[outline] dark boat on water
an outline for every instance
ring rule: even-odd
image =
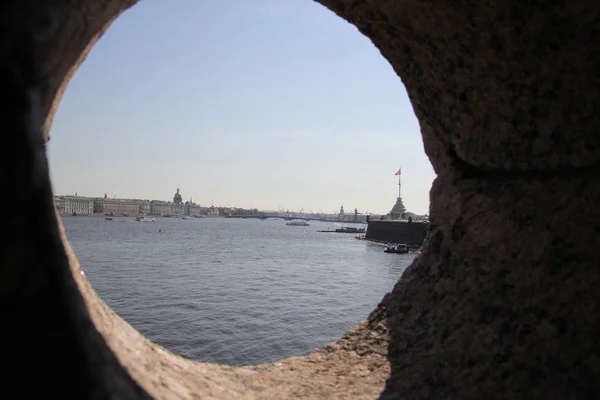
[[[406,254],[410,251],[409,250],[408,246],[405,244],[397,244],[393,245],[388,245],[384,248],[384,252],[389,253]]]
[[[287,223],[286,224],[286,225],[291,226],[309,226],[309,224],[305,221],[292,221]]]
[[[365,233],[365,228],[345,227],[341,227],[343,228],[338,228],[334,230],[320,230],[317,232],[332,233]]]
[[[335,232],[342,233],[365,233],[365,228],[347,227],[343,227],[335,230]]]

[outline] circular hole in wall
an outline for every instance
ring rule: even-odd
[[[146,0],[121,16],[98,42],[68,86],[53,125],[48,150],[55,193],[67,236],[95,290],[113,309],[147,337],[175,353],[196,360],[238,365],[263,363],[302,354],[336,339],[365,317],[397,280],[413,256],[390,258],[380,247],[353,239],[353,235],[316,232],[349,225],[355,213],[386,214],[398,197],[396,170],[403,166],[403,196],[406,207],[420,215],[426,213],[433,172],[423,150],[418,124],[399,78],[373,45],[351,25],[316,3],[301,0],[287,3],[268,1],[231,6],[217,2],[179,2],[177,6]],[[339,217],[344,206],[344,222],[308,221],[309,226],[289,226],[284,219],[223,218],[224,214],[299,216],[334,219]],[[178,190],[184,205],[172,205]],[[135,221],[144,214],[155,222]]]

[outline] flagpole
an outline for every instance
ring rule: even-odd
[[[399,198],[401,198],[401,168],[400,166],[399,173]]]

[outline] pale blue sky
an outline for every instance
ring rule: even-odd
[[[424,153],[418,123],[400,79],[372,43],[354,27],[312,0],[177,0],[143,0],[120,17],[99,40],[68,86],[54,121],[48,151],[55,194],[101,195],[169,200],[178,186],[187,201],[190,195],[201,205],[214,205],[331,212],[343,205],[348,210],[356,208],[361,212],[387,213],[397,198],[397,168],[403,167],[403,201],[410,211],[427,214],[434,171]]]

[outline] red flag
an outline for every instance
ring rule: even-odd
[[[397,176],[401,175],[401,167],[395,174],[395,176]]]

